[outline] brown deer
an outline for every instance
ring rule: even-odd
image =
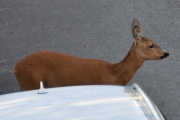
[[[158,60],[168,57],[169,53],[162,49],[156,44],[148,38],[142,36],[141,26],[138,21],[134,18],[132,25],[132,32],[134,40],[133,44],[125,58],[121,62],[113,64],[104,61],[92,59],[87,59],[76,57],[70,55],[59,53],[48,51],[39,51],[32,54],[23,59],[16,64],[14,69],[14,73],[17,79],[19,84],[22,91],[27,90],[38,89],[41,81],[43,81],[45,87],[54,87],[61,86],[80,85],[100,84],[121,85],[126,85],[131,79],[136,72],[143,64],[145,60]]]

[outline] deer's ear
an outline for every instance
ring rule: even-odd
[[[136,20],[138,19],[134,19],[132,23],[132,26],[131,26],[133,38],[136,40],[139,40],[142,36],[141,26],[140,25],[138,21]]]

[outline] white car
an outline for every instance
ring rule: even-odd
[[[165,120],[165,119],[153,102],[152,102],[138,85],[134,83],[132,86],[125,86],[103,85],[89,85],[81,86],[61,87],[55,88],[43,89],[43,87],[39,90],[35,90],[24,92],[19,92],[10,94],[0,95],[0,119],[5,120]]]

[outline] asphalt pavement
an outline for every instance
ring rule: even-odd
[[[164,114],[168,120],[179,120],[180,116],[180,67],[180,58],[179,54],[180,48],[180,1],[176,0],[105,0],[25,0],[0,0],[0,94],[10,93],[19,91],[19,87],[15,77],[13,74],[14,65],[20,60],[31,53],[40,50],[47,50],[64,53],[80,57],[98,59],[114,63],[121,61],[125,56],[129,50],[133,42],[131,30],[132,19],[137,18],[141,25],[142,29],[143,35],[151,39],[164,49],[170,53],[170,57],[164,60],[146,61],[142,67],[137,72],[130,82],[129,85],[133,83],[138,83]]]

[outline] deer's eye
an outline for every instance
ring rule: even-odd
[[[154,48],[154,45],[150,45],[152,46],[149,46],[149,48]]]

